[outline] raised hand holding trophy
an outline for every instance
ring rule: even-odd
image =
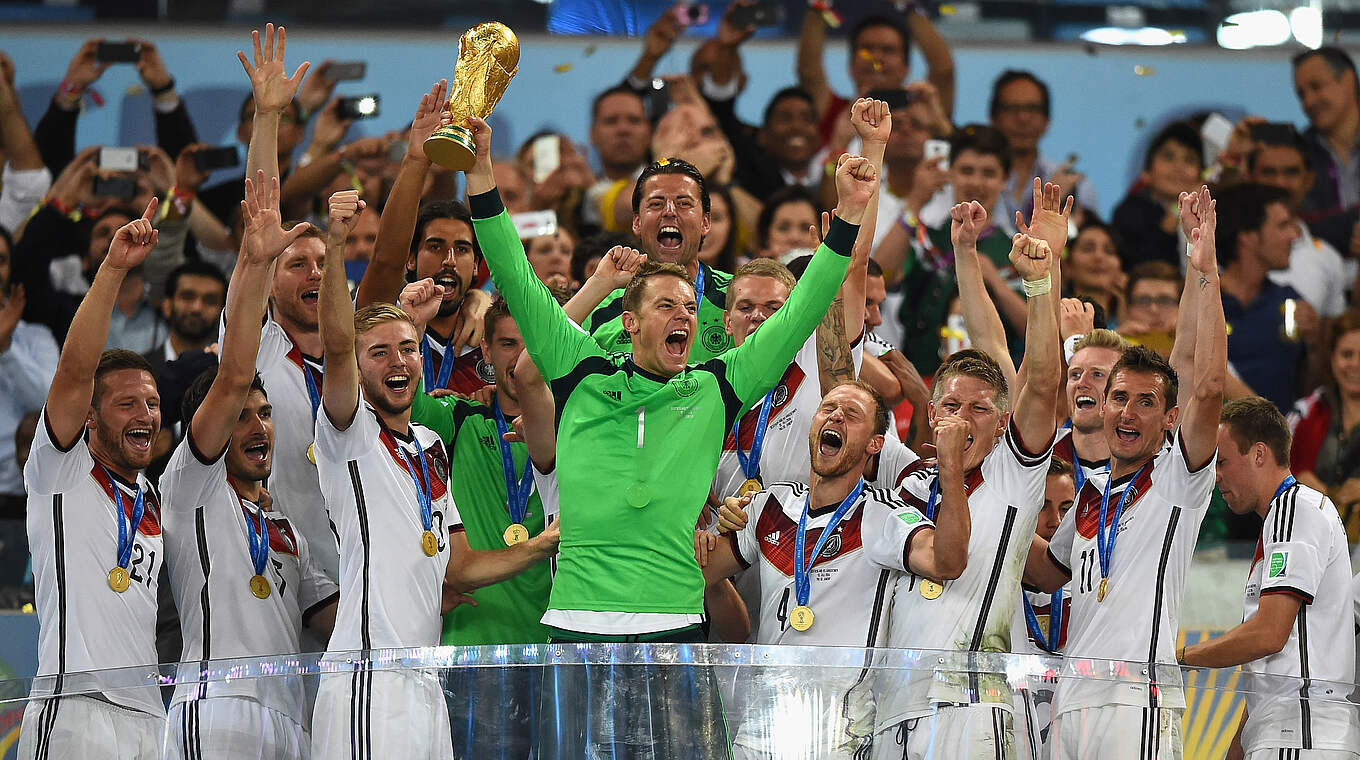
[[[468,117],[473,116],[484,119],[491,113],[517,72],[519,56],[519,43],[513,31],[499,22],[483,22],[468,29],[460,39],[458,57],[448,99],[448,108],[452,123],[440,127],[424,143],[425,156],[434,162],[453,171],[466,171],[472,168],[475,158],[475,148],[471,132],[466,126]]]

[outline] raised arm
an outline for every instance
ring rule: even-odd
[[[988,294],[976,245],[979,236],[987,221],[988,212],[977,200],[955,205],[951,210],[951,237],[954,249],[956,274],[961,306],[968,335],[972,345],[992,357],[999,365],[1011,391],[1015,391],[1016,371],[1008,351],[1005,330],[999,314]]]
[[[443,122],[447,115],[447,80],[440,80],[421,99],[410,129],[407,150],[380,217],[378,236],[371,260],[358,287],[355,302],[360,307],[379,302],[389,303],[396,299],[404,284],[404,275],[419,209],[421,194],[432,164],[423,151],[423,143]]]
[[[1226,325],[1221,296],[1215,244],[1216,203],[1205,190],[1204,197],[1209,199],[1199,207],[1199,226],[1192,232],[1190,266],[1198,275],[1196,282],[1186,287],[1196,287],[1198,304],[1190,398],[1182,411],[1181,434],[1188,465],[1195,470],[1211,461],[1217,446],[1217,433],[1227,375],[1227,342]]]
[[[568,316],[578,325],[585,325],[593,311],[615,291],[625,287],[647,259],[645,254],[624,246],[614,246],[598,262],[595,270],[579,290],[563,307]]]
[[[514,369],[513,381],[518,398],[521,413],[516,425],[517,431],[528,449],[529,457],[540,472],[549,473],[555,469],[556,443],[555,402],[552,393],[527,352],[521,352]]]
[[[285,76],[284,57],[286,46],[286,29],[282,26],[276,28],[271,22],[267,26],[263,48],[258,30],[252,31],[253,53],[253,64],[241,50],[237,55],[251,82],[255,107],[252,135],[247,158],[246,177],[252,177],[262,170],[267,180],[280,175],[277,151],[278,126],[283,112],[290,104],[310,65],[305,60],[290,77]]]
[[[966,568],[971,526],[971,519],[965,486],[964,451],[969,435],[970,428],[966,420],[956,415],[941,415],[936,420],[935,439],[938,456],[940,492],[940,506],[936,516],[936,528],[932,531],[920,530],[913,536],[907,558],[911,572],[937,580],[957,579]]]
[[[1198,272],[1191,266],[1186,265],[1186,277],[1178,308],[1176,331],[1169,362],[1179,377],[1190,378],[1193,373],[1200,295],[1198,284]],[[1187,241],[1193,233],[1200,225],[1199,208],[1207,208],[1212,199],[1206,185],[1196,192],[1180,194],[1178,201],[1181,228]],[[1189,383],[1181,383],[1176,403],[1183,411],[1187,407],[1193,388]]]
[[[359,402],[359,374],[355,351],[354,309],[350,299],[344,270],[345,250],[349,233],[365,204],[353,189],[336,193],[330,197],[325,259],[318,301],[319,319],[326,373],[322,391],[322,405],[332,424],[339,430],[345,430],[353,421]]]
[[[15,87],[15,72],[12,60],[0,51],[0,145],[4,150],[4,162],[17,171],[41,170],[43,166],[42,158],[22,112]]]
[[[955,98],[955,67],[948,43],[925,14],[918,12],[908,12],[905,18],[912,38],[916,43],[927,64],[927,80],[937,89],[945,115],[952,115]]]
[[[1053,254],[1050,267],[1051,288],[1059,297],[1052,299],[1060,327],[1060,341],[1062,320],[1061,299],[1063,285],[1061,272],[1062,254],[1067,246],[1070,216],[1074,205],[1074,196],[1068,195],[1064,207],[1061,187],[1053,182],[1043,183],[1038,176],[1033,181],[1032,197],[1034,201],[1030,222],[1026,223],[1021,212],[1016,211],[1016,223],[1019,231],[1045,241]],[[1028,364],[1023,360],[1017,371],[1017,380],[1013,387],[1023,384],[1028,371]],[[1064,383],[1059,381],[1059,408],[1066,406],[1065,394],[1061,392]],[[1015,294],[1009,287],[1001,286],[1007,299]],[[1060,353],[1059,376],[1063,376],[1063,358]],[[994,293],[1001,292],[994,288]]]
[[[832,95],[824,67],[823,58],[826,33],[826,24],[820,11],[809,8],[804,18],[800,33],[797,52],[796,65],[798,85],[812,95],[816,112],[819,117],[824,114],[831,100]]]
[[[1028,298],[1028,315],[1025,341],[1027,373],[1012,402],[1013,412],[1012,420],[1025,450],[1032,453],[1043,451],[1051,443],[1055,429],[1055,410],[1061,379],[1061,351],[1057,315],[1054,304],[1060,295],[1051,288],[1050,265],[1056,254],[1051,252],[1046,242],[1019,233],[1014,237],[1010,259],[1023,279]]]
[[[522,243],[497,194],[491,158],[491,129],[484,120],[472,116],[467,120],[477,148],[474,168],[467,173],[467,189],[475,230],[493,280],[520,327],[526,348],[546,378],[551,381],[568,374],[585,355],[604,356],[603,352],[589,335],[568,317],[546,286],[537,278],[525,255]]]
[[[226,322],[224,335],[219,351],[219,367],[215,378],[201,406],[189,424],[192,444],[200,455],[214,458],[225,449],[254,379],[261,332],[259,326],[264,319],[273,263],[286,247],[311,227],[306,223],[299,223],[286,231],[282,229],[279,208],[279,183],[277,177],[266,181],[264,171],[258,171],[254,181],[246,180],[245,198],[241,203],[244,228],[242,243],[227,293],[227,307],[233,318]]]
[[[93,396],[95,371],[107,340],[110,320],[118,293],[128,272],[143,263],[157,242],[158,235],[152,224],[158,205],[157,199],[153,197],[140,218],[132,221],[117,230],[89,290],[72,318],[45,406],[46,418],[55,442],[62,447],[74,445],[84,429]]]

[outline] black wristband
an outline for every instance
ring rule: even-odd
[[[150,94],[154,97],[159,96],[174,89],[175,85],[175,81],[172,76],[169,81],[164,85],[160,87],[150,87],[149,90]]]
[[[497,187],[480,194],[468,196],[468,208],[474,219],[488,219],[499,215],[505,209]]]
[[[860,225],[852,224],[833,214],[830,228],[823,242],[829,249],[842,256],[849,257],[859,230]]]

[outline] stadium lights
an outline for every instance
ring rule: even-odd
[[[1308,48],[1315,49],[1321,46],[1323,41],[1323,25],[1321,11],[1315,7],[1299,7],[1292,10],[1289,15],[1289,23],[1294,38],[1300,43]]]
[[[1137,28],[1127,28],[1111,26],[1092,28],[1079,36],[1082,40],[1098,44],[1113,45],[1162,46],[1172,44],[1185,43],[1188,39],[1183,31],[1146,26]]]
[[[1290,21],[1282,11],[1268,9],[1236,13],[1226,17],[1217,30],[1217,41],[1221,47],[1234,50],[1243,50],[1259,46],[1273,46],[1282,44],[1288,41],[1292,34]],[[1320,14],[1318,16],[1316,38],[1321,41]],[[1316,13],[1313,9],[1295,9]]]

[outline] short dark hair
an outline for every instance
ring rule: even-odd
[[[195,414],[206,398],[218,374],[218,366],[215,365],[205,370],[196,377],[186,390],[180,404],[180,420],[187,424],[191,422]],[[257,371],[252,379],[249,391],[258,391],[268,399],[261,377]]]
[[[592,100],[592,122],[598,118],[598,111],[603,101],[609,97],[615,95],[627,95],[635,98],[644,105],[645,111],[645,101],[643,97],[624,83],[620,83],[601,92]]]
[[[785,100],[792,99],[804,100],[816,112],[816,105],[813,96],[804,88],[797,86],[790,86],[782,89],[775,93],[767,103],[762,116],[762,126],[768,125],[772,113],[778,104]]]
[[[420,207],[418,214],[410,247],[410,251],[413,255],[418,251],[427,225],[432,221],[440,219],[452,219],[466,223],[472,231],[472,242],[475,257],[479,262],[482,258],[482,252],[476,236],[472,216],[468,208],[458,201],[446,200],[428,202]]]
[[[1144,280],[1173,282],[1176,286],[1178,294],[1182,291],[1184,283],[1180,273],[1176,266],[1165,261],[1157,260],[1155,261],[1144,261],[1133,268],[1129,273],[1125,294],[1127,299],[1131,299],[1136,285]]]
[[[513,318],[508,305],[501,295],[496,295],[482,319],[484,330],[485,341],[489,344],[493,341],[498,323],[505,318]],[[560,289],[549,286],[549,291],[557,300],[560,306],[564,304],[570,299],[571,294]]]
[[[693,289],[693,284],[686,270],[677,264],[658,262],[648,260],[641,267],[636,275],[631,279],[626,287],[622,300],[622,307],[624,311],[634,312],[640,307],[648,280],[663,277],[677,277],[689,285]]]
[[[1109,237],[1117,255],[1122,262],[1127,260],[1126,254],[1127,248],[1122,235],[1116,228],[1093,215],[1089,214],[1085,217],[1084,222],[1072,240],[1072,246],[1086,232],[1092,230],[1098,230],[1105,233]]]
[[[765,200],[757,219],[756,236],[758,248],[763,248],[767,246],[769,233],[776,213],[782,206],[797,203],[805,203],[811,206],[815,213],[819,213],[820,209],[817,199],[804,186],[795,184],[782,187],[775,191]]]
[[[612,247],[619,246],[641,249],[641,242],[632,233],[601,231],[583,238],[575,246],[572,253],[570,266],[572,280],[583,284],[593,272],[586,272],[586,266],[590,258],[605,255]]]
[[[1007,69],[994,82],[990,97],[988,114],[991,120],[995,121],[1001,105],[1000,100],[1000,93],[1007,86],[1018,81],[1028,81],[1032,83],[1042,92],[1042,108],[1045,119],[1050,118],[1051,108],[1050,91],[1048,85],[1030,71],[1023,70]]]
[[[665,174],[677,174],[687,176],[694,180],[699,188],[701,207],[704,213],[711,211],[711,201],[704,176],[694,165],[683,159],[672,157],[663,157],[653,162],[643,169],[636,182],[632,197],[632,210],[635,215],[639,213],[646,182],[654,176]]]
[[[909,29],[898,17],[885,14],[871,14],[860,19],[851,29],[848,37],[851,47],[851,56],[858,45],[860,36],[868,29],[875,27],[887,27],[894,31],[899,37],[902,46],[904,59],[909,63],[911,55],[911,34]]]
[[[1174,121],[1166,126],[1154,136],[1145,153],[1143,164],[1143,170],[1150,169],[1154,154],[1164,145],[1171,142],[1176,142],[1190,149],[1194,154],[1201,168],[1203,167],[1203,144],[1200,132],[1187,122],[1183,121]]]
[[[828,392],[833,391],[837,388],[844,386],[852,386],[861,390],[869,395],[874,405],[873,416],[873,431],[875,435],[885,435],[889,427],[889,415],[887,405],[881,394],[871,385],[863,380],[851,379],[836,383]]]
[[[190,259],[173,269],[166,277],[164,292],[166,298],[173,298],[177,290],[179,280],[186,276],[196,276],[214,280],[221,285],[224,295],[228,287],[227,279],[220,269],[212,263],[198,259]]]
[[[1247,156],[1247,168],[1249,173],[1254,173],[1256,169],[1257,155],[1261,148],[1268,147],[1293,149],[1298,153],[1305,169],[1312,170],[1312,164],[1310,154],[1310,150],[1304,138],[1294,125],[1287,123],[1280,123],[1281,130],[1278,136],[1275,130],[1268,130],[1260,138],[1255,140],[1257,146]]]
[[[1126,348],[1110,372],[1110,382],[1107,382],[1105,394],[1107,398],[1113,385],[1113,379],[1122,371],[1148,373],[1160,376],[1163,380],[1166,392],[1164,403],[1164,411],[1169,410],[1176,405],[1179,387],[1177,374],[1168,361],[1149,347],[1142,345],[1136,345]]]
[[[1290,430],[1285,417],[1273,403],[1259,396],[1247,396],[1225,402],[1222,409],[1220,421],[1228,427],[1229,434],[1236,445],[1239,454],[1244,454],[1257,442],[1263,442],[1271,452],[1277,465],[1288,466],[1291,440]]]
[[[1240,183],[1220,190],[1217,196],[1217,227],[1215,237],[1217,260],[1222,267],[1229,266],[1238,259],[1238,236],[1243,232],[1259,231],[1266,221],[1268,206],[1278,203],[1288,206],[1289,198],[1287,191],[1276,187],[1253,183]]]
[[[1060,457],[1055,455],[1050,457],[1047,476],[1072,477],[1075,481],[1074,469],[1073,465]]]
[[[1356,67],[1348,53],[1336,46],[1325,45],[1314,49],[1306,49],[1293,56],[1291,60],[1291,70],[1296,69],[1303,63],[1314,57],[1320,57],[1333,73],[1334,77],[1339,78],[1347,72],[1356,75]]]
[[[737,208],[734,201],[730,185],[716,183],[709,188],[710,199],[715,198],[721,198],[726,205],[729,217],[729,231],[723,246],[718,252],[712,264],[717,269],[724,272],[732,272],[737,267],[738,240],[740,233],[737,217]],[[584,278],[579,278],[577,282],[584,282]]]
[[[102,352],[94,374],[94,387],[92,399],[92,404],[98,406],[104,390],[102,380],[109,373],[124,370],[141,370],[151,375],[154,382],[155,374],[148,360],[140,354],[126,349],[112,349]]]
[[[867,265],[867,277],[884,277],[884,272],[882,266],[877,261],[869,257]]]
[[[949,356],[936,371],[932,388],[931,403],[937,401],[942,394],[945,383],[949,378],[956,376],[967,376],[980,380],[994,389],[996,407],[1004,413],[1009,410],[1009,395],[1007,383],[998,363],[989,355],[978,349],[964,349]]]
[[[966,125],[954,132],[950,139],[950,165],[952,165],[964,151],[971,151],[984,155],[991,155],[996,157],[1002,165],[1003,172],[1009,175],[1011,167],[1011,153],[1007,140],[999,130],[987,125],[974,123]]]

